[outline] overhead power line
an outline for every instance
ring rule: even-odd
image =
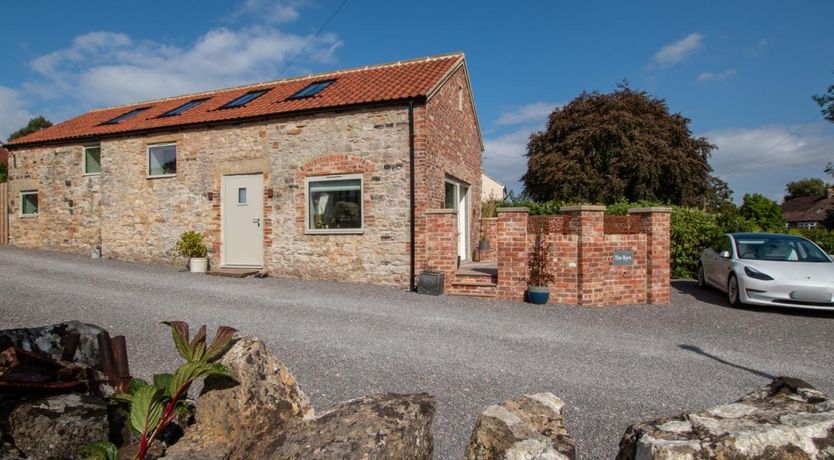
[[[343,8],[347,4],[349,0],[343,0],[342,2],[328,18],[308,40],[302,48],[284,68],[279,72],[278,76],[279,80],[282,76],[297,60],[307,49],[311,44]]]

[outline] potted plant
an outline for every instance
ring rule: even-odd
[[[189,268],[191,273],[205,273],[208,267],[207,248],[202,241],[202,234],[195,231],[186,231],[181,236],[176,246],[176,252],[181,256],[189,259]]]
[[[491,199],[483,202],[482,215],[483,218],[491,218],[495,217],[497,208],[497,203],[495,199]],[[481,252],[490,250],[490,246],[486,226],[487,225],[482,223],[481,230],[481,237],[478,248]]]
[[[544,233],[541,226],[536,233],[535,241],[529,257],[528,264],[529,275],[527,296],[529,301],[534,304],[546,304],[550,296],[549,284],[555,279],[548,266],[550,254],[549,246],[544,240]]]

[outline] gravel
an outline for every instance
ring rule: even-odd
[[[378,392],[429,392],[437,397],[438,409],[434,425],[436,459],[461,458],[476,417],[484,407],[524,393],[551,391],[566,402],[566,426],[576,438],[579,458],[612,458],[628,424],[733,401],[777,375],[797,376],[834,395],[834,313],[781,310],[736,309],[728,307],[721,293],[699,290],[690,282],[674,282],[671,305],[592,308],[556,305],[544,306],[454,297],[430,297],[377,286],[275,278],[239,279],[194,275],[168,267],[12,248],[0,248],[0,328],[35,326],[75,319],[96,324],[127,337],[133,375],[143,377],[170,370],[179,363],[162,320],[181,319],[195,325],[232,325],[246,335],[259,336],[291,368],[319,411],[341,400]]]

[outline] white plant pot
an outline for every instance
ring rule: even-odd
[[[189,268],[191,273],[206,273],[208,266],[208,258],[190,258],[189,264]]]

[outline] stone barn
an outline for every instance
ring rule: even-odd
[[[437,208],[457,209],[455,242],[460,260],[468,260],[479,239],[483,145],[464,55],[451,54],[159,99],[92,111],[9,143],[10,245],[87,253],[99,246],[104,257],[144,261],[171,261],[174,244],[185,230],[203,233],[213,270],[222,267],[252,268],[281,276],[359,282],[411,287],[426,261],[426,210]]]

